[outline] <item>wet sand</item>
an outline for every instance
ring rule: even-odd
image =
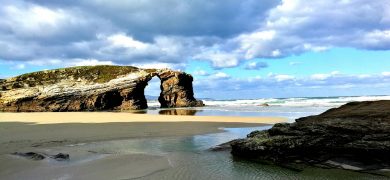
[[[37,113],[0,113],[0,122],[27,122],[39,124],[48,124],[71,123],[99,123],[122,122],[223,122],[246,123],[254,123],[273,124],[279,122],[285,121],[285,118],[271,117],[240,117],[218,116],[189,116],[181,115],[177,116],[163,115],[137,114],[133,113],[119,112],[41,112]]]
[[[66,150],[66,146],[82,143],[101,142],[124,139],[132,139],[162,137],[182,137],[209,133],[220,132],[222,127],[249,127],[266,125],[286,121],[282,118],[262,117],[222,117],[200,116],[177,116],[106,112],[74,112],[69,113],[0,113],[0,168],[0,176],[4,179],[75,179],[131,179],[149,175],[171,167],[169,160],[165,155],[127,153],[123,154],[104,154],[85,151],[81,152],[75,148],[70,152]],[[59,162],[47,158],[41,161],[35,161],[9,154],[16,152],[29,152],[29,151],[52,154],[63,153],[70,153],[71,161]]]
[[[248,127],[266,125],[286,121],[282,118],[264,117],[232,117],[190,116],[179,116],[157,115],[138,114],[126,113],[96,112],[73,112],[71,113],[0,113],[0,144],[0,154],[9,153],[13,152],[23,147],[36,147],[53,146],[86,142],[119,139],[150,137],[179,136],[189,136],[197,134],[201,134],[217,132],[221,131],[220,127]]]

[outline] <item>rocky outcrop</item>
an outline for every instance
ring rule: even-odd
[[[203,105],[202,101],[197,101],[193,96],[192,83],[192,79],[191,75],[178,71],[174,71],[167,69],[144,69],[128,66],[84,66],[82,67],[77,67],[43,71],[26,74],[5,80],[0,83],[0,111],[23,112],[52,111],[88,111],[111,110],[126,110],[143,109],[147,108],[147,102],[144,94],[144,90],[148,83],[154,76],[158,76],[162,81],[160,100],[162,107],[176,107],[199,106]]]
[[[19,152],[15,152],[11,154],[14,155],[27,158],[32,160],[36,160],[37,161],[45,159],[47,157],[58,161],[62,161],[69,160],[69,154],[59,153],[55,155],[48,155],[43,153],[29,152],[25,153]]]
[[[253,160],[268,161],[279,164],[298,163],[303,163],[357,170],[377,169],[390,167],[390,101],[376,101],[374,102],[352,102],[335,109],[331,109],[319,115],[306,117],[297,119],[295,123],[289,124],[286,123],[274,125],[271,129],[263,131],[255,131],[249,134],[246,139],[235,140],[231,144],[233,156],[245,157]]]
[[[161,93],[158,99],[162,107],[166,108],[169,107],[195,107],[204,105],[202,101],[197,101],[194,97],[192,82],[194,78],[189,74],[176,71],[165,71],[158,73],[157,77],[159,77],[161,81]]]

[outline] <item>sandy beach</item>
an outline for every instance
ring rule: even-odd
[[[105,112],[85,112],[51,113],[44,113],[0,113],[0,150],[0,158],[2,162],[0,166],[0,175],[6,179],[39,179],[43,177],[55,179],[68,177],[73,178],[91,179],[110,178],[118,179],[142,177],[171,167],[169,160],[165,155],[126,153],[99,152],[96,147],[89,150],[82,150],[73,145],[98,142],[103,145],[107,142],[115,142],[119,140],[170,137],[180,137],[224,131],[220,128],[239,127],[253,127],[286,121],[282,118],[268,117],[249,117],[193,116],[155,115],[127,113]],[[70,154],[71,158],[70,162],[53,162],[49,158],[42,161],[35,161],[10,155],[14,152],[31,152],[29,151],[49,154],[66,153]]]
[[[149,137],[178,136],[187,136],[191,135],[218,132],[222,131],[220,127],[244,127],[259,126],[267,124],[272,124],[285,121],[283,118],[269,117],[234,117],[212,116],[182,116],[156,115],[125,113],[107,112],[66,112],[62,113],[48,112],[42,113],[0,113],[0,147],[0,153],[9,153],[17,150],[23,147],[34,146],[32,147],[70,144],[83,142],[100,141],[118,139]]]
[[[249,123],[253,123],[272,124],[285,121],[285,118],[271,117],[242,117],[220,116],[188,116],[182,115],[178,116],[162,115],[138,114],[134,113],[118,112],[37,112],[33,113],[0,113],[0,123],[5,122],[25,122],[39,124],[48,124],[71,123],[101,123],[124,122],[210,122]]]

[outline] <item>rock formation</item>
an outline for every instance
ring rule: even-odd
[[[29,152],[25,153],[19,152],[15,152],[11,154],[14,155],[27,158],[32,160],[36,160],[37,161],[45,159],[47,157],[58,161],[62,161],[69,160],[70,158],[69,154],[59,153],[55,155],[48,155],[43,153]]]
[[[193,89],[192,85],[193,77],[188,74],[176,71],[164,71],[157,74],[158,78],[159,77],[161,81],[161,93],[158,99],[162,107],[191,107],[203,106],[203,101],[197,101],[194,97]]]
[[[88,111],[111,110],[126,110],[143,109],[147,108],[147,103],[144,94],[144,89],[148,83],[154,76],[158,76],[162,80],[161,91],[159,100],[162,107],[176,107],[203,106],[202,102],[195,99],[193,95],[192,84],[192,76],[183,72],[166,69],[144,69],[128,66],[84,66],[80,67],[66,68],[61,69],[42,71],[26,74],[11,78],[0,82],[0,111],[23,112],[56,111]]]
[[[231,142],[232,154],[235,156],[245,157],[253,160],[270,161],[279,164],[284,164],[301,162],[307,164],[335,167],[357,170],[377,169],[390,167],[390,101],[376,101],[374,102],[355,102],[349,103],[338,108],[331,109],[319,115],[306,117],[297,119],[295,123],[290,124],[284,123],[274,125],[271,129],[263,131],[255,131],[249,134],[246,139],[242,139]]]

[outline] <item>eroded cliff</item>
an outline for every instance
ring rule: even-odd
[[[203,106],[202,102],[195,99],[193,95],[192,84],[192,76],[183,72],[166,69],[142,69],[130,66],[84,66],[82,67],[76,67],[42,71],[22,75],[5,80],[0,82],[0,111],[21,112],[60,111],[88,111],[111,110],[126,110],[143,109],[147,108],[147,102],[144,95],[144,90],[148,83],[154,76],[158,76],[162,81],[160,100],[162,107],[176,107]]]

